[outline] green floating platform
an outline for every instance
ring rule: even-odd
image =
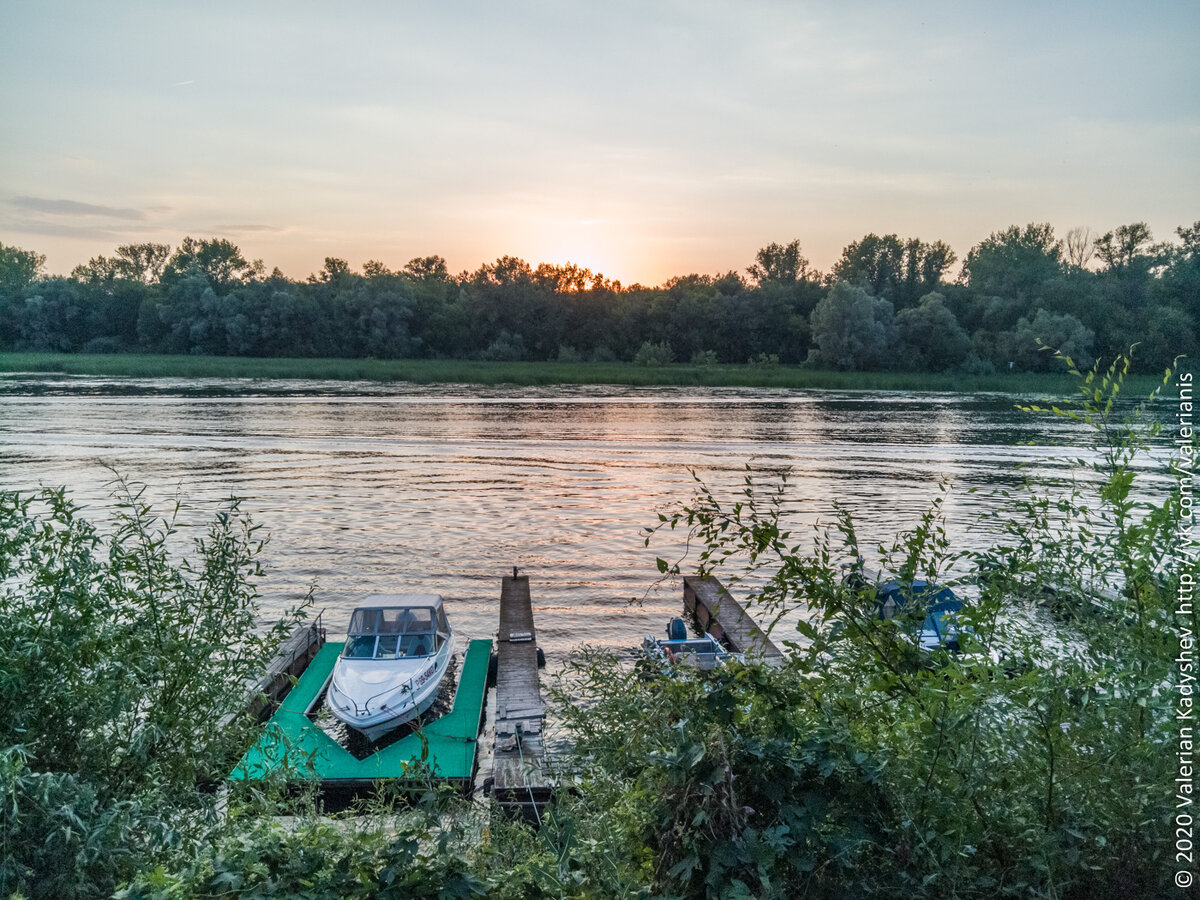
[[[325,781],[359,782],[378,779],[403,777],[409,764],[424,758],[435,776],[450,779],[470,779],[473,773],[477,738],[485,694],[491,648],[491,640],[470,640],[451,711],[424,726],[422,736],[414,733],[361,760],[337,743],[305,715],[321,692],[345,644],[338,642],[326,643],[310,663],[269,722],[260,740],[245,754],[231,775],[234,780],[258,779],[282,768],[290,770],[298,778]]]

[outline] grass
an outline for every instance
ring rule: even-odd
[[[712,386],[737,386],[775,388],[967,392],[1000,391],[1024,394],[1060,394],[1072,392],[1074,380],[1066,374],[1018,374],[970,375],[935,373],[826,371],[792,366],[758,367],[747,365],[694,365],[640,366],[628,363],[494,362],[459,360],[414,360],[257,358],[132,354],[101,354],[0,353],[0,372],[27,372],[136,377],[363,380],[385,382],[545,385],[584,384]],[[1136,393],[1148,392],[1157,380],[1149,377],[1130,380]]]

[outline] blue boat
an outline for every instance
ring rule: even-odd
[[[932,585],[923,579],[915,579],[909,584],[894,579],[876,586],[876,607],[879,618],[886,620],[891,619],[904,612],[909,602],[918,603],[927,611],[919,635],[919,645],[924,650],[946,649],[957,652],[960,648],[959,643],[960,628],[954,614],[962,610],[963,605],[950,588]]]

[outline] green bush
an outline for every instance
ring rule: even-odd
[[[208,788],[225,778],[257,727],[244,716],[247,681],[262,673],[286,624],[261,634],[256,626],[261,538],[234,501],[222,508],[188,556],[182,552],[177,505],[163,518],[156,516],[139,489],[117,486],[113,519],[102,533],[61,491],[44,490],[36,494],[0,493],[0,773],[4,805],[0,896],[16,891],[34,897],[101,897],[139,868],[198,839],[215,820],[216,796]]]
[[[760,369],[773,369],[778,368],[780,361],[778,354],[759,353],[751,355],[747,362],[750,367]]]
[[[287,827],[275,819],[264,817],[251,819],[217,837],[213,844],[192,859],[181,859],[179,868],[158,867],[141,873],[133,884],[117,894],[118,900],[174,900],[181,897],[229,898],[260,897],[357,898],[460,898],[483,894],[488,886],[472,873],[471,847],[473,835],[455,835],[442,826],[433,807],[404,812],[375,808],[362,825],[351,820],[337,821],[308,816]],[[378,821],[386,815],[386,827]]]
[[[671,364],[675,359],[674,353],[669,344],[665,341],[657,343],[646,341],[640,347],[634,357],[633,361],[635,365],[644,366],[663,366]]]

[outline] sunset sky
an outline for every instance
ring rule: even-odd
[[[573,3],[68,3],[17,1],[3,4],[0,45],[0,242],[46,253],[50,272],[63,272],[122,243],[222,236],[295,278],[318,269],[326,255],[399,267],[412,257],[441,253],[455,272],[510,253],[536,263],[573,261],[628,283],[656,284],[671,275],[745,268],[761,245],[798,239],[815,266],[827,270],[845,244],[871,231],[950,242],[960,256],[990,232],[1018,222],[1050,221],[1060,232],[1084,224],[1100,232],[1131,221],[1146,220],[1159,240],[1200,218],[1200,5],[1193,2],[1031,4],[771,2]]]

